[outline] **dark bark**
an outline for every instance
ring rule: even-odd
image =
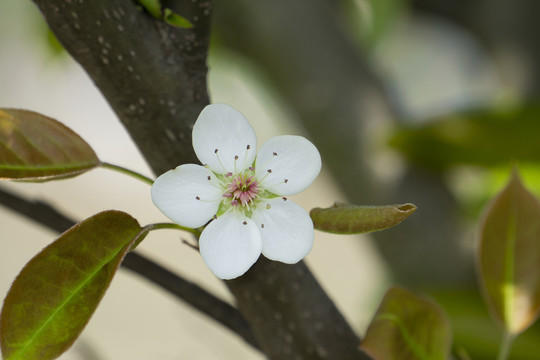
[[[81,0],[55,1],[35,0],[53,31],[68,51],[85,69],[107,99],[156,174],[186,162],[196,162],[191,145],[191,127],[202,107],[208,103],[206,84],[206,59],[209,35],[209,16],[212,2],[202,0],[169,2],[170,6],[195,24],[195,29],[176,29],[138,10],[133,3],[124,1],[87,1]],[[314,358],[351,359],[366,359],[357,349],[359,340],[323,290],[303,263],[289,266],[278,264],[269,265],[267,260],[261,260],[246,275],[229,286],[239,302],[240,310],[253,329],[260,345],[271,358],[287,359]],[[273,281],[279,281],[282,296],[294,298],[294,302],[279,302],[270,296],[276,295],[270,286]],[[261,302],[245,296],[248,292],[269,297],[268,301]],[[295,322],[298,330],[290,338],[289,322]],[[318,316],[302,317],[297,314],[298,308]],[[276,320],[275,313],[283,314],[284,318]],[[290,348],[290,353],[285,354],[281,349]],[[306,296],[300,296],[298,286]],[[325,327],[326,331],[317,331],[321,326]]]
[[[371,359],[359,350],[359,339],[351,330],[344,318],[334,306],[329,306],[332,302],[321,289],[303,261],[293,266],[268,260],[262,257],[251,270],[242,277],[226,282],[230,290],[235,294],[239,309],[249,319],[264,352],[272,359]]]
[[[36,2],[53,31],[68,52],[81,64],[104,95],[157,175],[182,163],[195,162],[196,158],[191,145],[191,128],[201,110],[209,102],[206,84],[206,57],[209,39],[208,29],[212,3],[208,0],[186,1],[191,7],[183,7],[180,11],[191,19],[196,26],[192,29],[180,29],[155,19],[135,6],[134,2],[117,0],[100,2],[79,0],[59,1],[49,1],[37,0]]]

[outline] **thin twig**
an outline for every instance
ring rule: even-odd
[[[184,279],[141,255],[135,252],[130,252],[123,261],[122,266],[141,275],[147,279],[231,330],[241,337],[254,348],[259,349],[258,344],[249,325],[238,310],[197,285]],[[54,231],[61,233],[73,226],[76,222],[67,217],[45,202],[28,200],[0,188],[0,204]]]
[[[184,244],[189,247],[198,252],[200,249],[198,245],[192,243],[187,240],[182,238],[181,241]]]

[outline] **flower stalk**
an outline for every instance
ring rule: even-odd
[[[101,162],[100,165],[104,168],[105,168],[125,174],[135,178],[141,181],[150,185],[153,185],[154,181],[152,179],[132,170],[116,165],[109,163],[105,162]]]

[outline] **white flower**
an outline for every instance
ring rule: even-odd
[[[264,143],[256,155],[257,142],[254,130],[244,116],[229,105],[215,104],[204,108],[194,126],[192,136],[195,153],[203,165],[184,164],[159,176],[152,187],[152,201],[169,218],[180,225],[193,228],[200,227],[212,219],[201,234],[199,243],[201,255],[205,263],[215,275],[222,279],[232,279],[244,274],[256,261],[261,253],[269,259],[291,264],[296,263],[308,254],[312,247],[314,234],[313,224],[308,214],[299,206],[285,197],[301,192],[310,185],[320,172],[321,160],[318,150],[312,143],[300,136],[276,136]]]

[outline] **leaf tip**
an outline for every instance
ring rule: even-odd
[[[411,203],[405,203],[407,204],[398,205],[396,208],[397,210],[405,213],[410,214],[414,213],[417,209],[417,208],[418,207]]]

